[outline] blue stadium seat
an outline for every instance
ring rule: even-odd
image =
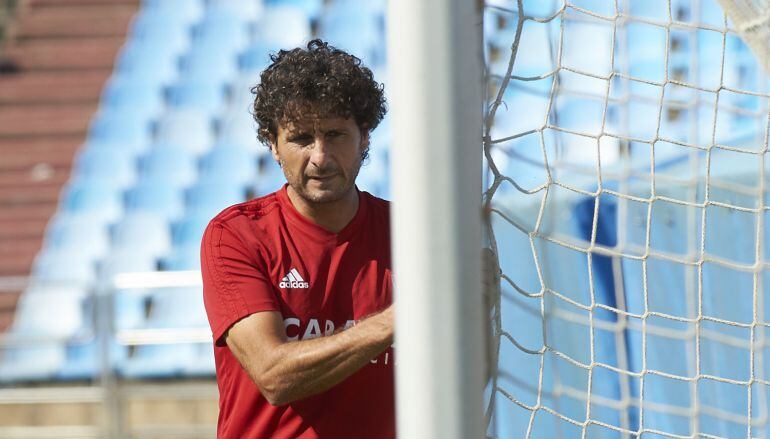
[[[102,105],[109,108],[127,108],[142,112],[149,118],[156,118],[163,109],[164,103],[162,89],[156,85],[142,81],[113,75],[108,82],[102,94],[101,101]]]
[[[194,34],[194,45],[206,45],[219,46],[224,50],[237,50],[243,48],[248,40],[248,18],[246,15],[232,11],[228,9],[219,7],[220,8],[209,8],[206,12],[204,19],[195,27]]]
[[[153,146],[146,156],[140,160],[141,178],[161,182],[179,188],[187,187],[194,182],[197,177],[197,159],[193,152],[188,149],[172,144],[160,143]]]
[[[157,214],[169,221],[174,221],[182,215],[184,210],[182,191],[167,184],[163,181],[143,180],[127,192],[127,212],[139,212],[143,211]]]
[[[167,257],[163,259],[162,264],[163,269],[168,271],[191,270],[200,270],[200,247],[201,241],[199,238],[197,242],[193,242],[177,247],[175,247]]]
[[[75,161],[74,173],[77,177],[99,179],[113,182],[115,187],[120,188],[125,188],[135,183],[137,171],[134,161],[133,153],[130,149],[116,148],[93,148],[81,148]]]
[[[152,306],[146,328],[159,328],[208,329],[208,322],[206,316],[201,288],[173,288],[157,289],[152,292]],[[122,375],[128,377],[162,377],[181,376],[186,374],[189,364],[201,356],[200,349],[196,347],[198,343],[181,343],[177,344],[151,345],[138,346],[133,355],[127,358],[121,366]]]
[[[158,123],[156,140],[161,143],[179,145],[198,155],[203,153],[209,149],[213,145],[214,136],[212,119],[206,113],[193,109],[176,109],[168,112],[160,119]]]
[[[140,272],[148,272],[157,270],[157,260],[155,255],[150,252],[138,252],[128,246],[112,249],[110,253],[101,261],[98,267],[99,281],[108,283],[112,282],[114,276],[121,273]]]
[[[68,341],[65,346],[65,357],[55,376],[57,380],[69,381],[72,380],[88,380],[96,378],[100,375],[102,366],[101,349],[101,338],[92,336],[86,337],[77,337]],[[113,371],[117,365],[121,363],[127,354],[127,348],[114,340],[110,340],[108,346],[110,347],[109,366]]]
[[[81,253],[95,260],[108,252],[110,244],[109,233],[107,226],[102,219],[86,213],[73,213],[59,212],[50,220],[46,231],[45,242],[46,249],[78,248]]]
[[[88,214],[105,222],[113,222],[123,214],[122,190],[112,182],[104,179],[83,177],[70,180],[63,190],[63,197],[58,210],[69,212],[76,212]]]
[[[190,108],[195,109],[213,117],[221,110],[225,102],[225,88],[224,83],[212,82],[205,80],[187,80],[183,80],[171,86],[168,91],[169,100],[169,104],[176,108]]]
[[[188,23],[177,15],[168,11],[154,11],[145,9],[139,12],[134,18],[131,23],[129,37],[131,41],[150,41],[165,48],[171,53],[178,54],[186,49],[190,43],[190,23]]]
[[[198,343],[193,348],[193,359],[188,364],[183,365],[182,374],[188,377],[209,377],[214,376],[216,372],[214,356],[213,343]]]
[[[238,60],[239,68],[244,71],[254,72],[253,76],[250,75],[249,80],[256,84],[258,77],[258,73],[265,69],[271,62],[270,55],[277,53],[279,50],[287,48],[274,43],[272,44],[268,41],[254,41],[239,55]]]
[[[267,5],[256,27],[252,40],[257,41],[261,41],[279,46],[285,48],[290,48],[305,45],[307,41],[311,38],[310,15],[308,12],[293,5]]]
[[[224,143],[220,143],[209,151],[201,160],[201,175],[213,179],[224,179],[242,184],[253,182],[257,175],[258,165],[255,153],[246,148],[234,144]]]
[[[207,13],[223,11],[240,15],[244,19],[250,21],[254,21],[260,17],[263,11],[264,7],[262,0],[209,0]]]
[[[241,102],[242,106],[238,106],[231,104],[230,108],[222,114],[219,124],[219,135],[218,139],[219,143],[224,143],[238,145],[260,156],[269,152],[268,148],[259,142],[257,138],[257,125],[248,108],[252,103]],[[244,101],[250,97],[242,96]]]
[[[94,255],[90,255],[82,251],[77,247],[71,247],[48,248],[44,248],[36,255],[32,268],[32,274],[35,278],[45,282],[65,282],[86,285],[96,280],[96,260]]]
[[[324,3],[323,0],[265,0],[264,3],[266,8],[273,8],[287,6],[297,8],[309,17],[312,18],[316,18],[320,14],[324,7]]]
[[[217,84],[223,86],[237,76],[238,66],[238,53],[237,49],[233,47],[229,48],[220,46],[216,44],[202,44],[196,46],[188,53],[184,57],[182,61],[182,79],[189,81],[203,82]]]
[[[14,321],[7,334],[13,337],[33,337],[36,343],[23,343],[18,346],[8,347],[0,358],[0,382],[29,381],[49,380],[53,378],[64,362],[65,358],[64,340],[74,334],[82,324],[84,318],[82,304],[86,291],[81,288],[31,286],[22,295],[17,306]]]
[[[207,215],[199,214],[192,212],[173,226],[173,236],[174,252],[180,247],[189,246],[200,246],[201,241],[205,229],[212,217]]]
[[[92,118],[89,129],[89,142],[93,141],[102,144],[119,144],[133,151],[143,151],[149,143],[154,123],[153,116],[133,109],[122,108],[118,109],[101,108]]]
[[[167,14],[177,16],[181,22],[192,23],[199,21],[203,17],[205,10],[205,2],[202,0],[143,0],[142,5],[142,10],[155,14]]]
[[[188,189],[187,197],[188,203],[188,211],[201,215],[212,217],[223,209],[231,205],[245,201],[246,195],[244,184],[233,180],[226,180],[224,174],[217,177],[208,177],[200,179],[198,182]]]
[[[167,252],[171,246],[171,232],[168,221],[158,214],[140,211],[141,212],[130,212],[126,215],[115,225],[113,244],[113,250],[130,250],[138,254],[159,257]]]
[[[116,72],[122,77],[126,77],[136,81],[140,81],[157,86],[166,85],[172,82],[178,77],[179,55],[174,47],[166,47],[156,44],[154,40],[145,42],[139,41],[132,41],[125,45],[118,56]]]
[[[374,66],[384,64],[385,48],[381,38],[384,33],[384,23],[381,16],[374,10],[367,7],[368,2],[334,2],[321,15],[319,20],[320,36],[333,45],[354,54],[364,61],[366,65]]]
[[[370,193],[378,197],[387,199],[390,193],[387,154],[370,152],[370,159],[367,163],[363,165],[356,180],[356,184],[359,189]]]
[[[116,139],[98,139],[94,137],[89,137],[85,143],[81,145],[80,150],[86,151],[87,150],[118,149],[124,152],[130,156],[132,161],[135,161],[138,156],[146,151],[149,146],[149,143],[133,143],[120,141]]]
[[[255,195],[257,197],[264,196],[281,188],[286,181],[282,169],[274,159],[270,156],[263,156],[260,160],[260,171],[257,180],[253,186]]]

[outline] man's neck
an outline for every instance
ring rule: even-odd
[[[355,215],[359,207],[359,197],[357,189],[353,186],[346,196],[337,201],[325,203],[312,203],[302,197],[288,184],[287,191],[288,197],[295,209],[303,216],[327,230],[334,233],[338,233],[348,225]]]

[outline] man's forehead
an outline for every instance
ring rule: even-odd
[[[296,120],[292,120],[279,123],[278,128],[289,133],[298,132],[314,131],[319,130],[321,131],[348,126],[352,123],[355,123],[352,118],[346,118],[338,116],[328,116],[326,117],[309,117]]]

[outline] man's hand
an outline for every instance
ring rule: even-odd
[[[274,405],[283,405],[324,391],[339,383],[384,351],[393,343],[394,313],[392,305],[381,312],[368,317],[352,327],[329,336],[299,341],[287,341],[282,315],[277,312],[261,312],[253,314],[239,321],[229,330],[225,340],[232,352],[268,401]]]

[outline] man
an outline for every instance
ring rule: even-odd
[[[315,39],[305,48],[279,52],[262,74],[260,84],[255,89],[254,116],[259,126],[258,136],[281,166],[288,183],[277,192],[224,209],[209,224],[202,239],[201,258],[205,305],[213,333],[220,400],[219,438],[395,438],[393,358],[393,316],[388,203],[356,188],[355,179],[368,152],[370,132],[378,125],[386,111],[382,86],[373,80],[371,71],[361,65],[359,59]]]

